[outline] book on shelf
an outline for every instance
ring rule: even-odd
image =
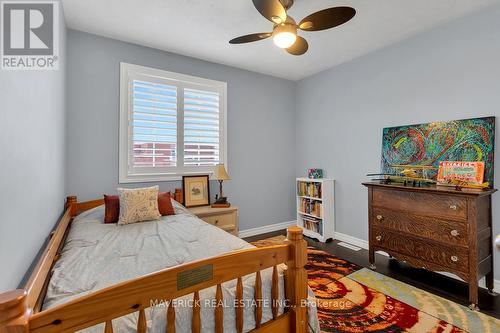
[[[308,230],[312,231],[321,235],[323,234],[322,224],[322,220],[312,217],[308,217],[304,216],[303,218],[302,216],[302,223],[304,228]]]
[[[310,197],[321,198],[321,183],[317,182],[312,182],[301,181],[297,182],[297,191],[299,196],[306,196]]]
[[[312,199],[304,198],[300,198],[300,211],[303,213],[313,215],[319,217],[323,216],[322,215],[322,203],[319,201]]]

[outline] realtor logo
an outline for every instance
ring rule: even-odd
[[[1,1],[1,68],[12,70],[51,70],[58,69],[58,44],[59,40],[58,25],[58,10],[59,3],[55,1],[38,1],[34,2],[22,1]]]

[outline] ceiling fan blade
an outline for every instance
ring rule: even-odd
[[[335,7],[322,10],[312,14],[308,16],[301,20],[299,24],[299,29],[306,31],[316,31],[323,30],[335,27],[347,22],[355,16],[356,12],[355,8],[347,7]]]
[[[254,33],[256,34],[251,34],[238,37],[235,38],[229,41],[230,44],[237,44],[253,42],[265,39],[271,36],[273,34],[271,33]]]
[[[286,21],[287,16],[286,11],[282,4],[279,0],[252,0],[255,7],[264,17],[272,22],[279,24]]]
[[[299,56],[307,52],[308,48],[308,44],[306,40],[303,38],[299,36],[297,36],[296,42],[290,47],[286,49],[287,52],[293,55]]]

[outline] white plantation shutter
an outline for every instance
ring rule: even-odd
[[[220,158],[219,142],[220,138],[219,117],[219,93],[189,89],[184,89],[184,165],[195,166],[214,166],[220,162]]]
[[[170,180],[179,179],[183,175],[189,174],[212,173],[215,165],[226,162],[226,83],[122,63],[120,81],[121,90],[120,113],[120,148],[119,183]]]
[[[133,109],[132,118],[133,138],[132,163],[134,167],[175,167],[177,163],[176,155],[177,147],[177,87],[163,84],[156,84],[137,80],[133,80]]]

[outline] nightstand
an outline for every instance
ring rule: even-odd
[[[203,206],[201,207],[197,207],[189,208],[189,211],[201,219],[208,223],[218,227],[238,237],[239,228],[238,227],[238,207],[234,206],[231,206],[227,208],[213,208],[209,206]]]

